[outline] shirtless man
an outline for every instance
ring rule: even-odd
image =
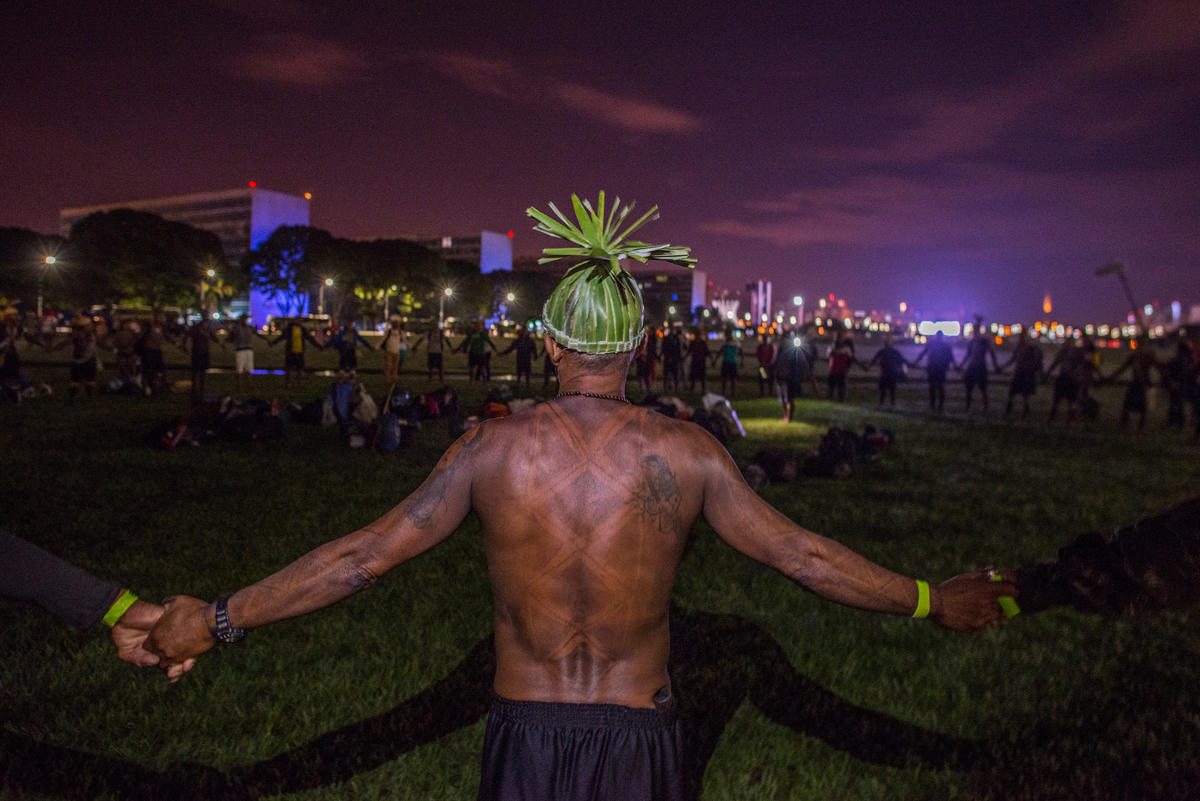
[[[682,769],[682,743],[668,671],[668,608],[675,572],[695,520],[702,514],[722,538],[742,552],[782,571],[805,589],[845,605],[898,615],[928,617],[955,631],[975,631],[1001,621],[997,596],[1015,594],[1014,585],[981,571],[954,578],[934,588],[889,571],[794,523],[754,493],[727,452],[702,428],[628,403],[623,394],[630,361],[642,334],[641,298],[628,290],[628,330],[599,330],[581,314],[558,320],[547,301],[545,347],[558,372],[561,387],[556,400],[472,428],[450,447],[421,486],[378,520],[318,548],[276,574],[211,604],[187,596],[167,599],[167,611],[147,642],[175,681],[213,644],[241,639],[242,631],[324,607],[374,584],[385,572],[446,539],[472,510],[481,523],[495,606],[496,694],[485,736],[479,799],[620,798],[688,799],[693,795]],[[605,291],[598,281],[586,283],[584,291]]]

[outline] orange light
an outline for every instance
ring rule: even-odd
[[[251,188],[256,188],[257,185],[255,180],[250,180],[247,185]]]
[[[310,192],[305,192],[303,197],[307,200],[311,200],[312,198],[312,193]]]

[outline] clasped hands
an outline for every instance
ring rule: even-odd
[[[194,666],[197,657],[215,644],[205,616],[207,602],[188,596],[173,596],[164,600],[161,606],[137,600],[112,628],[111,636],[119,658],[140,667],[158,665],[172,682],[177,681]]]

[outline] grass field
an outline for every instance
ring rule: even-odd
[[[677,576],[672,673],[706,799],[1194,799],[1200,776],[1200,616],[1178,611],[1113,622],[1063,609],[1027,617],[978,636],[953,635],[927,623],[848,610],[805,594],[775,572],[738,555],[700,523]],[[0,799],[235,798],[342,799],[473,799],[488,687],[491,605],[478,524],[470,519],[445,543],[392,572],[377,586],[330,609],[253,632],[242,645],[214,650],[178,685],[114,660],[101,626],[81,634],[26,606],[0,601]],[[153,426],[186,409],[186,396],[102,396],[66,403],[64,369],[48,365],[27,372],[54,385],[56,396],[0,407],[0,438],[7,461],[0,492],[6,528],[152,600],[178,591],[208,598],[256,580],[323,541],[375,519],[420,482],[449,441],[442,421],[425,424],[414,445],[388,456],[347,448],[335,430],[289,425],[283,441],[159,451],[143,442]],[[1046,558],[1082,530],[1108,531],[1200,493],[1199,448],[1161,425],[1166,410],[1156,408],[1142,436],[1116,430],[1117,387],[1101,390],[1102,418],[1092,426],[1044,427],[1048,387],[1035,396],[1036,424],[966,421],[956,384],[944,419],[927,417],[922,383],[904,384],[896,411],[876,410],[872,381],[854,382],[847,404],[801,400],[796,423],[783,427],[777,402],[754,398],[734,403],[749,434],[729,447],[741,465],[761,446],[811,451],[827,426],[893,428],[897,441],[881,460],[840,481],[809,479],[765,488],[762,495],[794,519],[898,571],[935,580],[987,564],[1018,564]],[[256,395],[286,397],[280,376],[257,376]],[[468,406],[482,400],[483,387],[454,381]],[[329,379],[312,377],[298,397],[323,395]],[[421,372],[404,378],[411,391],[431,389]],[[232,377],[214,373],[209,390],[228,392]],[[367,385],[379,395],[383,379],[370,374]]]

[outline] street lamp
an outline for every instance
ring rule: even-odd
[[[324,315],[324,296],[326,287],[332,287],[335,281],[331,278],[326,278],[320,286],[319,288],[318,315]]]
[[[386,322],[389,318],[389,302],[390,294],[398,291],[398,285],[392,284],[389,288],[384,290],[384,311],[383,316]]]
[[[444,307],[445,299],[453,295],[453,289],[447,286],[439,298],[439,330],[444,330]]]
[[[57,260],[52,254],[44,257],[43,262],[45,266],[39,271],[38,280],[38,286],[36,307],[37,317],[40,319],[43,313],[43,282],[46,269],[55,264]]]

